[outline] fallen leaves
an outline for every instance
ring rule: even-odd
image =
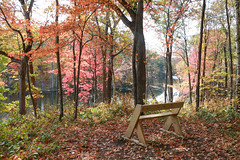
[[[164,119],[147,120],[143,122],[143,128],[148,144],[146,147],[140,146],[132,142],[124,140],[121,136],[125,134],[128,124],[125,120],[110,120],[103,123],[89,123],[85,120],[80,118],[73,122],[65,122],[69,125],[62,124],[57,126],[54,132],[46,129],[44,127],[41,129],[42,135],[45,141],[40,143],[48,145],[49,137],[53,141],[58,139],[58,146],[61,148],[56,152],[41,152],[41,154],[37,155],[38,159],[177,159],[240,159],[240,146],[239,131],[240,129],[238,125],[232,125],[231,132],[234,132],[234,137],[221,131],[228,129],[228,124],[220,123],[210,123],[203,121],[200,122],[193,118],[189,118],[185,119],[183,115],[180,123],[185,136],[184,138],[178,137],[172,134],[167,133],[160,130],[164,123]],[[22,156],[29,154],[25,151],[20,151]],[[40,141],[38,140],[34,143],[39,145]],[[133,136],[135,137],[136,133],[134,132]],[[39,138],[33,136],[34,139]],[[19,158],[16,154],[15,158]]]
[[[184,139],[175,136],[170,134],[159,131],[159,127],[163,124],[162,120],[147,121],[143,123],[144,130],[146,134],[147,139],[149,139],[147,147],[138,146],[134,143],[121,139],[120,136],[124,134],[128,124],[120,120],[114,121],[109,121],[89,127],[87,123],[81,123],[84,120],[78,119],[79,125],[72,127],[61,128],[58,135],[55,136],[65,140],[60,143],[61,148],[57,156],[61,159],[107,159],[173,159],[229,159],[240,158],[239,150],[240,146],[235,144],[239,144],[240,140],[231,138],[226,135],[219,136],[219,133],[215,131],[220,128],[215,124],[211,124],[197,123],[193,121],[182,120],[181,125],[186,135]],[[215,128],[214,131],[208,128]]]

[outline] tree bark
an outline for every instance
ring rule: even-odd
[[[185,24],[183,29],[184,35],[184,48],[186,63],[188,70],[188,78],[189,92],[189,99],[191,105],[192,103],[192,91],[191,76],[190,71],[189,66],[190,68],[188,53],[188,45],[186,31]],[[183,25],[184,23],[184,19],[182,19]]]
[[[199,101],[200,95],[199,93],[200,89],[200,84],[201,68],[201,61],[202,45],[203,30],[204,20],[205,14],[206,2],[207,1],[203,0],[202,15],[201,21],[200,34],[199,48],[198,52],[198,56],[197,71],[197,77],[196,92],[196,111],[199,111],[199,107],[200,99]]]
[[[108,66],[107,81],[107,99],[106,99],[109,104],[111,103],[112,93],[112,83],[113,67],[113,49],[110,49],[109,56]]]
[[[34,97],[33,96],[31,84],[30,71],[30,66],[31,65],[27,64],[27,77],[28,81],[29,93],[31,97],[33,105],[34,115],[36,119],[37,117],[37,108],[35,107],[37,107],[35,102],[34,101]]]
[[[57,32],[56,39],[57,50],[56,52],[57,60],[58,76],[59,86],[60,92],[59,90],[60,94],[59,92],[60,96],[60,106],[59,111],[60,109],[59,121],[62,121],[63,113],[63,95],[62,82],[61,67],[60,57],[59,46],[58,47],[59,43],[59,32]],[[56,21],[56,27],[58,27],[58,10],[59,12],[58,8],[59,6],[58,0],[56,0],[56,18],[55,23]]]
[[[134,33],[134,41],[132,55],[132,67],[133,83],[133,88],[134,104],[136,107],[137,103],[137,84],[138,86],[137,82],[137,78],[136,63],[136,57],[137,43],[138,39],[136,35]]]
[[[173,102],[173,86],[172,88],[173,84],[173,77],[172,62],[172,44],[170,46],[170,52],[167,54],[168,58],[168,66],[169,80],[169,84],[172,86],[168,87],[169,91],[169,102]],[[172,39],[171,42],[172,43]]]
[[[25,54],[21,60],[20,75],[20,87],[19,104],[19,109],[20,109],[19,113],[22,114],[26,114],[25,98],[26,90],[25,77],[26,79],[26,73],[29,57],[28,58]],[[19,0],[20,4],[21,2],[23,13],[24,11],[24,15],[26,22],[26,31],[28,42],[27,40],[26,45],[23,41],[23,51],[24,53],[28,53],[32,49],[33,39],[32,33],[30,29],[30,13],[31,13],[34,1],[35,0],[31,0],[29,5],[28,8],[24,8],[25,4],[24,0]],[[20,35],[22,36],[21,33]]]
[[[204,84],[204,80],[206,67],[206,63],[207,49],[208,43],[207,45],[209,32],[207,29],[205,32],[204,41],[205,45],[204,43],[204,53],[203,62],[203,66],[202,79],[201,77],[202,82],[200,83]],[[201,93],[201,99],[203,102],[205,94],[204,91]]]
[[[236,90],[237,94],[237,101],[236,110],[239,111],[240,111],[240,7],[239,9],[240,5],[240,0],[235,0],[236,17],[236,29],[237,33],[236,38],[236,44],[237,60],[237,76],[236,80],[237,92]]]
[[[32,92],[32,96],[31,96],[34,109],[37,110],[37,98],[34,97],[34,92]],[[29,61],[29,72],[30,74],[34,74],[33,67],[33,62],[31,61]],[[32,86],[35,87],[36,85],[35,77],[34,76],[30,76],[30,81],[31,79],[30,83],[32,83]],[[36,116],[35,117],[37,118],[37,113],[35,114]]]
[[[229,51],[230,63],[230,67],[229,65],[230,69],[230,100],[234,99],[233,98],[233,85],[234,87],[233,78],[233,62],[231,42],[231,33],[229,17],[228,8],[228,0],[225,0],[225,5],[226,11],[228,31],[228,45]]]
[[[137,66],[136,70],[137,72],[137,104],[144,104],[145,95],[146,89],[146,68],[145,66],[146,62],[145,43],[143,31],[143,0],[139,0],[138,5],[136,17],[135,32],[135,36],[137,36],[137,46],[136,50]]]
[[[167,95],[167,90],[168,86],[167,88],[168,84],[168,57],[166,53],[165,61],[165,65],[166,69],[165,72],[165,82],[164,95],[164,102],[167,103],[167,99],[168,93]]]
[[[227,90],[228,84],[228,73],[227,75],[228,71],[228,68],[227,57],[226,44],[226,42],[223,47],[224,55],[224,66],[226,75],[225,76],[225,83],[224,81],[225,85],[224,84],[225,88],[224,86],[225,90]]]
[[[20,72],[20,86],[19,101],[19,112],[21,115],[25,115],[26,113],[25,101],[26,87],[25,80],[26,74],[27,58],[25,55],[24,57],[21,61]]]
[[[77,84],[76,80],[77,82],[76,73],[76,58],[75,45],[76,41],[74,38],[73,45],[73,51],[72,49],[73,53],[73,70],[74,84],[74,102],[76,102],[77,97],[78,95],[77,96],[77,92],[78,86],[77,88]],[[75,108],[74,115],[74,119],[77,119],[77,105],[75,105],[74,108]]]

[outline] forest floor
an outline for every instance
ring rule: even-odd
[[[132,142],[127,141],[121,138],[126,130],[128,123],[120,120],[112,121],[108,121],[104,123],[90,125],[85,121],[79,118],[76,123],[68,127],[62,127],[54,134],[54,138],[59,139],[60,150],[59,150],[58,155],[54,154],[51,156],[60,159],[202,159],[240,159],[240,122],[239,120],[233,123],[211,123],[202,121],[197,117],[193,118],[181,117],[181,126],[185,134],[185,138],[181,138],[174,135],[159,130],[165,121],[161,120],[146,120],[143,124],[144,132],[148,141],[147,147],[140,146]],[[51,154],[44,156],[50,158]]]
[[[240,159],[240,119],[235,117],[230,120],[223,121],[217,118],[210,120],[199,114],[193,114],[187,116],[183,114],[179,115],[181,126],[185,136],[182,138],[165,132],[159,131],[166,119],[145,120],[143,123],[143,128],[147,141],[148,145],[144,147],[123,139],[121,137],[126,131],[129,121],[128,121],[131,114],[127,115],[125,111],[125,117],[114,117],[109,120],[101,122],[96,122],[87,118],[81,117],[72,122],[72,117],[65,116],[63,122],[59,122],[56,116],[49,114],[37,120],[30,121],[24,118],[14,119],[8,124],[2,127],[3,132],[0,135],[0,159],[200,159]],[[134,136],[136,139],[136,132]]]

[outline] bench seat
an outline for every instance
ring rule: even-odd
[[[139,117],[139,120],[148,119],[156,118],[169,116],[176,115],[178,115],[176,113],[168,112],[164,113],[155,114],[147,115],[143,115]]]

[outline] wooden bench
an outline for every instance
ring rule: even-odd
[[[131,118],[130,123],[123,138],[134,141],[134,142],[138,143],[139,142],[131,138],[134,130],[136,127],[137,135],[141,143],[138,144],[141,144],[146,145],[146,140],[143,132],[142,125],[142,121],[146,119],[150,119],[162,117],[168,117],[163,127],[163,129],[168,131],[169,130],[171,126],[173,126],[176,134],[180,136],[183,136],[177,116],[180,110],[183,106],[184,102],[178,102],[174,103],[157,104],[151,105],[137,105],[135,109]],[[141,113],[147,114],[146,113],[146,112],[153,111],[160,111],[162,110],[167,110],[168,112],[161,113],[155,114],[141,115]]]

